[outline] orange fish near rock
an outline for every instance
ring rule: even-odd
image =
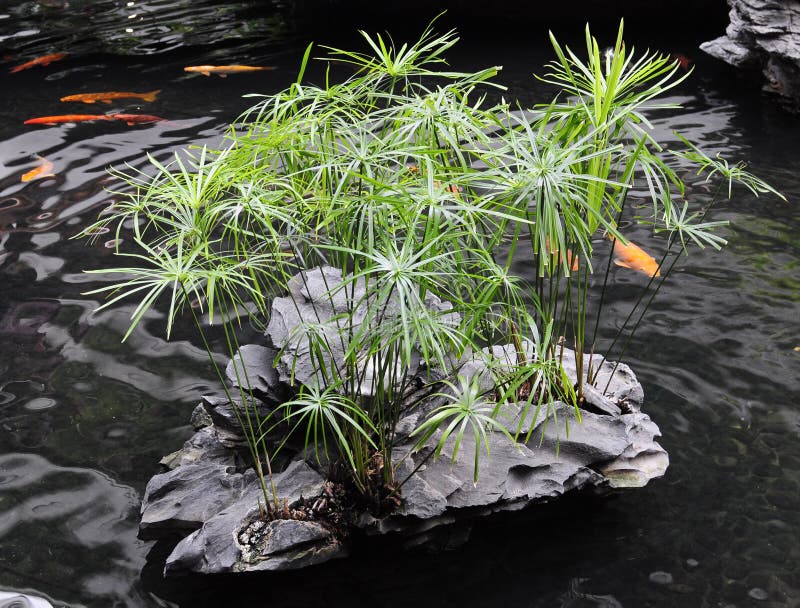
[[[37,66],[45,66],[55,61],[61,60],[67,56],[67,53],[53,53],[36,58],[15,67],[11,68],[10,72],[14,73]]]
[[[53,167],[53,163],[43,157],[37,156],[41,162],[41,164],[35,168],[25,173],[21,177],[21,181],[26,182],[49,177],[55,177],[55,174],[51,173]]]
[[[275,66],[256,66],[234,65],[222,65],[218,66],[210,65],[202,65],[198,66],[186,66],[183,71],[194,73],[199,73],[209,77],[213,73],[225,78],[228,74],[238,73],[270,70],[274,70]]]
[[[128,92],[111,92],[89,93],[69,95],[61,98],[60,101],[65,102],[81,102],[89,104],[98,102],[110,104],[113,99],[138,98],[144,101],[151,102],[155,101],[156,97],[160,90],[153,91],[144,93]]]
[[[116,114],[107,115],[109,119],[121,120],[126,122],[130,126],[137,124],[144,124],[165,121],[167,120],[158,116],[139,114],[128,114],[118,113]]]
[[[63,123],[72,123],[101,120],[110,120],[110,116],[104,115],[78,114],[72,114],[68,115],[61,115],[38,117],[26,120],[23,124],[45,124],[49,125]]]
[[[613,243],[613,260],[616,265],[632,269],[643,273],[651,277],[657,277],[661,276],[658,262],[637,245],[631,242],[625,245],[613,237],[609,237]]]

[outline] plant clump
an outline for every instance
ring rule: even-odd
[[[188,313],[204,337],[199,311],[221,325],[234,363],[241,315],[286,327],[275,363],[292,389],[288,398],[266,414],[259,410],[246,366],[233,366],[240,392],[236,412],[261,482],[266,518],[281,518],[285,508],[270,481],[275,454],[298,437],[310,462],[327,471],[333,487],[351,488],[302,506],[306,516],[330,516],[332,504],[346,505],[356,495],[376,514],[400,503],[404,482],[395,469],[401,422],[422,411],[408,435],[437,459],[449,445],[453,459],[465,441],[474,449],[474,482],[478,482],[482,454],[489,455],[488,433],[500,432],[513,442],[531,433],[522,422],[543,412],[556,416],[556,401],[570,404],[578,421],[585,383],[593,386],[592,357],[600,312],[592,330],[589,315],[590,281],[595,274],[598,234],[627,246],[619,228],[628,192],[636,180],[647,185],[651,214],[639,220],[666,234],[666,247],[721,246],[724,240],[712,231],[723,223],[705,220],[706,210],[692,210],[673,164],[680,161],[745,185],[755,193],[773,190],[741,168],[710,158],[685,139],[685,150],[665,150],[653,137],[648,112],[676,106],[656,100],[686,77],[670,56],[625,48],[621,27],[613,50],[603,53],[587,27],[585,60],[552,38],[556,57],[542,78],[562,90],[553,102],[530,108],[486,96],[500,67],[466,73],[449,70],[443,56],[458,40],[454,32],[435,36],[430,26],[416,43],[397,46],[362,32],[368,53],[329,48],[323,60],[351,66],[353,74],[341,82],[308,83],[305,77],[312,47],[305,54],[297,81],[279,94],[263,96],[230,127],[223,149],[186,151],[167,164],[151,159],[155,174],[116,172],[129,189],[95,227],[115,224],[118,233],[130,226],[138,253],[117,253],[131,264],[111,270],[123,278],[96,291],[111,293],[107,307],[126,297],[138,298],[128,335],[162,296],[168,301],[167,335],[179,313]],[[563,361],[565,343],[574,348],[578,383],[568,380]],[[490,379],[461,375],[464,365],[477,360],[489,370]],[[522,408],[516,427],[503,412],[511,403]],[[532,264],[532,278],[517,274],[519,260]],[[301,357],[310,364],[310,373],[302,372]],[[280,301],[280,319],[271,313]]]

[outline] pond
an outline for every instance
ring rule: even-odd
[[[282,2],[96,1],[19,2],[0,10],[4,102],[0,111],[0,588],[46,597],[55,606],[360,606],[682,606],[800,606],[800,209],[800,121],[777,110],[725,67],[695,51],[697,41],[647,39],[641,44],[691,56],[696,72],[669,98],[685,109],[651,115],[661,141],[673,141],[677,129],[710,152],[750,161],[749,169],[785,194],[789,203],[735,189],[733,199],[715,204],[707,219],[732,222],[722,233],[730,242],[723,251],[697,250],[679,260],[623,357],[645,386],[645,409],[660,427],[672,462],[666,476],[642,489],[602,499],[575,498],[476,525],[469,543],[449,551],[399,553],[388,544],[306,571],[243,579],[162,579],[163,548],[136,539],[141,492],[163,455],[177,449],[190,434],[189,415],[202,394],[221,394],[214,372],[189,324],[177,327],[171,341],[164,340],[164,315],[154,311],[125,343],[121,343],[133,306],[125,303],[92,315],[101,302],[81,294],[104,284],[104,276],[83,274],[84,269],[114,267],[114,240],[128,235],[101,234],[92,242],[72,239],[117,197],[118,182],[106,169],[145,166],[147,153],[163,160],[184,146],[218,142],[227,124],[252,103],[243,94],[276,92],[291,83],[308,39]],[[550,92],[531,77],[551,57],[543,29],[542,36],[490,41],[470,32],[448,57],[455,68],[466,70],[503,64],[501,79],[525,105],[548,100]],[[615,267],[599,349],[602,353],[627,314],[642,276]],[[22,124],[28,118],[61,114],[104,114],[113,112],[156,115],[165,121],[129,125],[120,120],[42,126]],[[62,96],[99,91],[159,91],[154,101],[128,99],[93,105],[59,101]],[[208,77],[183,71],[184,66],[222,63],[276,67],[268,71]],[[688,199],[710,201],[713,193],[702,178],[686,174]],[[40,55],[69,53],[58,61],[10,73],[10,69]],[[625,234],[646,247],[656,248],[664,241],[640,227]],[[22,176],[41,164],[39,156],[52,163],[51,176],[22,182]],[[582,24],[562,36],[580,41]]]

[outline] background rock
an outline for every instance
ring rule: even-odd
[[[784,107],[796,113],[800,112],[800,3],[795,0],[728,0],[730,22],[724,35],[699,45],[705,52],[736,67],[760,71],[764,91],[776,95]]]

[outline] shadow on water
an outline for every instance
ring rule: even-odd
[[[680,259],[624,357],[645,384],[645,409],[660,426],[672,461],[666,477],[641,490],[601,500],[573,498],[475,525],[470,542],[449,551],[403,552],[390,540],[357,543],[354,557],[302,571],[256,577],[161,580],[166,547],[135,539],[141,493],[162,456],[178,448],[190,433],[188,415],[201,394],[219,393],[215,376],[189,326],[179,325],[171,342],[163,340],[164,311],[153,311],[127,342],[121,343],[132,309],[129,303],[92,315],[99,302],[81,294],[109,279],[82,270],[115,266],[113,247],[126,251],[128,232],[98,234],[92,243],[71,239],[115,201],[117,184],[107,167],[145,167],[147,152],[163,160],[184,146],[218,142],[226,125],[251,104],[242,94],[276,92],[291,82],[306,42],[292,5],[278,2],[134,1],[7,2],[0,10],[0,83],[8,93],[0,107],[0,463],[0,587],[52,598],[53,605],[150,607],[167,606],[475,606],[588,607],[798,606],[800,593],[800,445],[798,322],[800,243],[798,121],[775,110],[724,67],[692,50],[694,39],[664,38],[664,50],[692,55],[696,72],[674,97],[686,110],[653,117],[659,138],[671,142],[679,129],[711,152],[751,161],[750,169],[787,195],[787,205],[737,191],[733,201],[716,204],[708,219],[730,219],[725,252],[699,251]],[[545,39],[482,37],[474,27],[449,57],[458,70],[504,64],[502,80],[525,105],[545,100],[548,94],[531,76],[550,57]],[[644,279],[615,266],[598,350],[608,346]],[[136,125],[107,121],[50,126],[22,125],[25,118],[78,112],[153,114],[167,121]],[[107,90],[160,91],[155,101],[124,100],[100,107],[59,102],[64,95]],[[277,66],[275,71],[224,78],[185,74],[184,65],[239,63]],[[70,53],[59,61],[9,74],[9,69],[37,56],[61,51]],[[710,202],[712,194],[702,178],[686,174],[689,198]],[[40,164],[37,154],[53,163],[52,177],[23,182],[20,177]],[[632,227],[629,237],[656,252],[663,238]],[[356,26],[339,23],[330,36],[339,43]],[[564,31],[581,39],[582,23]],[[322,79],[321,67],[315,63],[310,77]],[[633,211],[643,193],[632,192]]]

